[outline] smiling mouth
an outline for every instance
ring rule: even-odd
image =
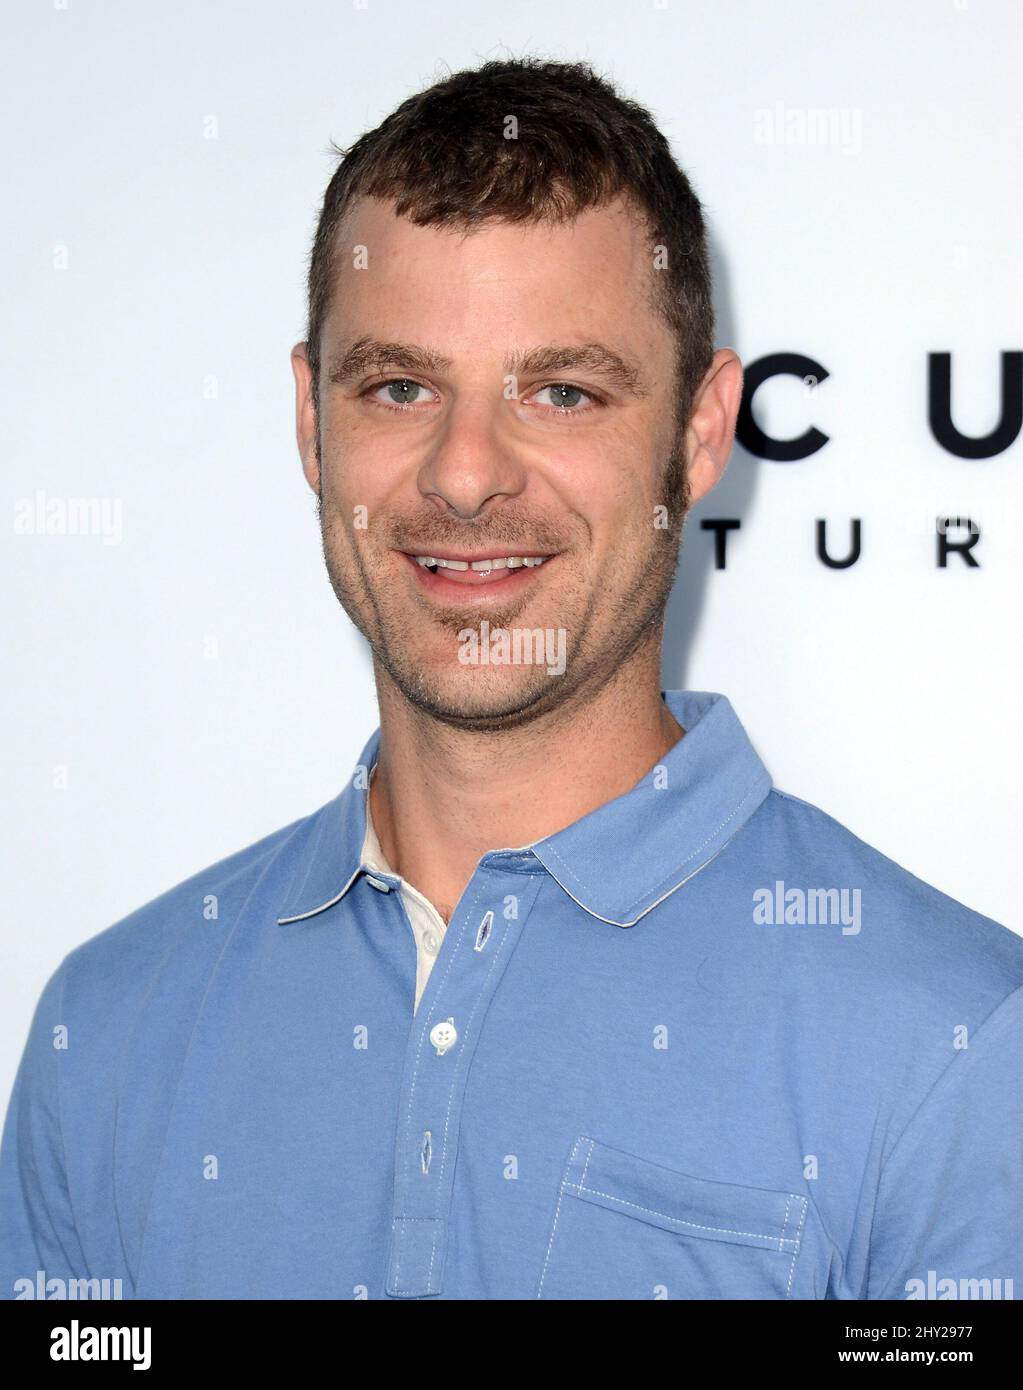
[[[493,571],[504,568],[511,569],[525,567],[529,568],[541,566],[549,556],[538,555],[514,556],[498,556],[471,561],[418,555],[412,557],[419,565],[436,573],[439,568],[459,572],[471,570],[479,574],[488,575]]]
[[[439,593],[459,588],[497,585],[503,588],[510,585],[517,588],[554,556],[547,554],[497,555],[474,557],[439,556],[428,553],[404,553],[422,584]]]

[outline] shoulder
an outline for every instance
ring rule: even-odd
[[[54,975],[61,978],[61,993],[65,1008],[79,1007],[92,1014],[124,1010],[144,998],[158,975],[198,983],[214,960],[245,909],[272,910],[287,891],[302,851],[323,807],[210,864],[164,891],[70,951]]]
[[[774,788],[748,822],[749,846],[741,868],[744,891],[770,890],[772,912],[761,913],[760,951],[783,972],[779,986],[792,1010],[809,1019],[816,1057],[829,1057],[839,1075],[842,1055],[851,1059],[850,1086],[877,1085],[880,1140],[885,1154],[939,1079],[948,1072],[950,1085],[971,1085],[990,1097],[993,1088],[984,1076],[1000,1074],[1023,1047],[1023,937],[921,879],[819,807]],[[792,919],[777,911],[790,889],[838,893],[841,922],[818,925],[808,911],[800,926],[800,893],[794,894]]]
[[[874,970],[883,969],[888,979],[924,997],[931,993],[944,1004],[955,998],[996,1004],[1023,984],[1023,935],[973,909],[921,879],[819,807],[774,787],[750,824],[760,841],[756,857],[762,870],[774,865],[783,866],[795,888],[835,889],[857,895],[860,929],[855,938],[861,949],[848,955]]]

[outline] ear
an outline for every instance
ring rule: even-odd
[[[697,502],[715,486],[724,473],[733,444],[736,420],[742,397],[743,371],[740,359],[731,349],[720,349],[716,353],[697,393],[686,434],[691,503]]]
[[[291,359],[296,388],[296,435],[303,471],[310,488],[320,496],[320,464],[318,446],[318,425],[313,398],[313,378],[305,342],[299,342],[292,348]]]

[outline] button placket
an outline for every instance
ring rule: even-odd
[[[543,873],[510,873],[495,867],[477,869],[475,890],[450,924],[410,1034],[396,1135],[395,1191],[386,1293],[396,1297],[419,1297],[441,1293],[452,1185],[466,1079],[485,1015],[542,883]],[[517,913],[506,916],[502,906],[511,895],[517,900]]]

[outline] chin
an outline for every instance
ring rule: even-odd
[[[513,727],[517,724],[528,722],[557,703],[564,676],[551,676],[542,668],[508,667],[483,671],[476,668],[463,668],[453,671],[450,665],[431,668],[423,662],[411,680],[398,679],[398,683],[411,703],[433,717],[460,727],[472,727],[482,730]]]

